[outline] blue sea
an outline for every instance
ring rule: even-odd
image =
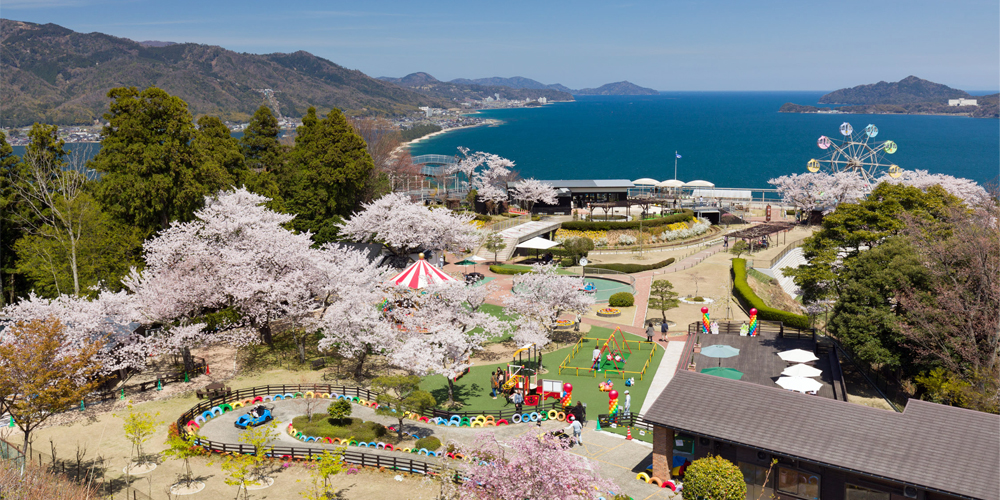
[[[858,131],[871,123],[879,128],[878,140],[894,140],[899,150],[886,159],[906,169],[920,169],[972,179],[982,184],[996,181],[1000,172],[1000,120],[942,116],[902,115],[799,114],[777,113],[784,102],[815,106],[824,92],[785,92],[670,92],[655,96],[577,96],[575,102],[555,103],[543,107],[491,110],[476,115],[503,120],[503,125],[457,130],[413,144],[411,154],[456,154],[459,146],[500,155],[514,161],[521,176],[542,179],[634,179],[649,177],[659,180],[674,178],[675,150],[683,157],[677,163],[677,178],[686,181],[704,179],[723,187],[769,188],[767,180],[781,175],[806,172],[806,163],[812,158],[822,158],[824,153],[815,143],[822,134],[837,140],[840,123],[847,121]]]
[[[919,169],[973,179],[981,184],[996,182],[1000,173],[1000,120],[944,116],[901,115],[795,114],[776,112],[785,101],[814,106],[825,92],[784,92],[670,92],[655,96],[577,96],[575,102],[555,103],[541,107],[482,111],[478,116],[503,120],[503,125],[457,130],[415,143],[411,154],[456,154],[458,146],[498,154],[514,161],[521,176],[542,179],[635,179],[646,177],[662,180],[674,178],[675,150],[683,156],[677,163],[677,178],[685,181],[704,179],[723,187],[769,188],[768,179],[787,174],[804,172],[810,158],[822,158],[824,153],[815,143],[821,134],[838,139],[840,123],[848,121],[858,130],[871,123],[879,128],[878,141],[890,139],[898,144],[898,151],[885,159],[906,169]],[[98,144],[71,144],[66,149],[88,148],[92,156],[99,149]],[[23,147],[15,147],[15,154],[23,154]]]

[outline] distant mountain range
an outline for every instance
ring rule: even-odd
[[[405,76],[401,78],[379,77],[379,80],[392,83],[430,97],[460,102],[468,100],[482,100],[488,97],[493,97],[498,94],[503,98],[517,100],[545,98],[551,101],[573,101],[572,94],[563,91],[547,88],[522,88],[474,83],[462,83],[454,81],[449,82],[441,81],[424,72],[417,72]]]
[[[653,89],[641,87],[626,81],[610,83],[595,89],[581,89],[577,90],[571,89],[561,84],[545,84],[529,78],[519,77],[506,78],[500,77],[473,79],[453,79],[451,83],[503,86],[515,89],[552,89],[576,95],[659,95],[659,91]]]
[[[194,115],[211,114],[227,120],[246,120],[265,101],[258,89],[273,89],[282,114],[294,117],[302,116],[310,105],[324,113],[333,107],[355,112],[404,113],[414,111],[421,106],[448,107],[447,101],[372,78],[357,70],[350,70],[304,51],[258,55],[233,52],[217,46],[153,41],[139,42],[99,33],[80,33],[52,24],[43,25],[0,18],[0,126],[25,126],[37,121],[59,124],[84,124],[100,117],[108,108],[107,90],[118,86],[159,87],[185,100]]]
[[[844,105],[834,108],[828,108],[786,103],[780,107],[779,112],[798,113],[828,113],[835,112],[865,114],[926,114],[959,115],[987,118],[1000,118],[1000,109],[998,105],[1000,94],[981,96],[972,96],[964,91],[918,78],[912,75],[897,82],[881,82],[837,90],[821,97],[818,102],[822,104]],[[948,106],[948,100],[961,98],[977,99],[977,106]]]

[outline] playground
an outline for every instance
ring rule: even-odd
[[[582,337],[563,358],[558,371],[560,375],[568,374],[598,378],[619,379],[624,380],[634,377],[638,383],[653,374],[648,371],[655,366],[653,362],[658,350],[656,344],[630,339],[618,328],[606,335],[607,329],[593,328],[588,336]],[[597,362],[593,355],[597,350]]]
[[[637,412],[645,400],[650,384],[665,350],[655,344],[629,339],[628,344],[633,353],[625,367],[627,371],[635,370],[637,374],[623,374],[614,370],[597,373],[590,370],[590,366],[584,366],[590,359],[582,361],[580,370],[559,368],[560,362],[566,359],[580,344],[545,353],[541,355],[542,373],[537,374],[537,360],[528,358],[524,352],[500,363],[474,366],[453,384],[455,401],[461,405],[456,411],[468,408],[480,411],[513,411],[514,407],[503,394],[495,399],[491,398],[491,376],[499,368],[505,372],[510,369],[509,365],[524,366],[516,374],[528,377],[527,393],[525,399],[524,412],[534,411],[535,406],[527,404],[537,400],[539,405],[549,405],[556,401],[550,390],[555,383],[572,385],[570,406],[582,401],[587,406],[587,418],[593,420],[600,414],[608,413],[609,393],[599,385],[610,383],[612,388],[620,393],[619,405],[624,406],[625,390],[630,391],[632,412]],[[440,402],[447,401],[447,380],[442,376],[430,376],[423,379],[421,389],[429,391]],[[590,339],[587,351],[583,356],[589,358],[595,338],[605,341],[614,334],[620,345],[624,335],[607,328],[592,327],[586,339]],[[627,379],[635,379],[627,385]]]

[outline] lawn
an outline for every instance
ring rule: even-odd
[[[325,414],[314,414],[310,422],[306,416],[295,417],[292,422],[293,427],[304,434],[311,436],[327,437],[343,439],[347,438],[365,442],[378,441],[387,442],[395,444],[399,441],[396,433],[389,432],[385,426],[376,422],[364,421],[359,418],[346,418],[342,424]]]
[[[509,264],[500,264],[491,266],[509,270],[517,271],[521,271],[528,272],[532,270],[532,266],[525,265]],[[571,271],[560,268],[556,269],[557,274],[573,276],[579,276],[579,273],[575,273]]]
[[[596,377],[588,370],[580,370],[579,376],[569,372],[558,375],[558,366],[570,352],[572,346],[543,354],[543,365],[548,371],[538,379],[560,380],[573,385],[572,404],[582,400],[588,407],[588,418],[593,419],[600,413],[607,413],[608,403],[608,393],[598,391],[598,383],[605,380],[604,377]],[[455,400],[463,405],[462,411],[513,409],[513,405],[505,405],[505,401],[501,396],[495,400],[490,397],[490,375],[499,366],[506,367],[508,361],[496,364],[475,366],[465,375],[455,382]],[[636,376],[636,385],[627,388],[632,395],[631,408],[635,413],[640,409],[646,396],[651,381],[663,355],[663,348],[656,345],[656,350],[642,381]],[[428,376],[423,379],[421,388],[430,392],[440,404],[447,403],[447,382],[443,376]],[[614,389],[620,391],[619,404],[623,405],[625,385],[620,375],[613,375],[610,379],[614,384]],[[587,337],[607,338],[612,333],[612,329],[593,327]],[[644,363],[650,351],[644,350],[632,356],[628,369],[632,369],[632,364],[642,358]],[[637,369],[641,369],[641,363]]]

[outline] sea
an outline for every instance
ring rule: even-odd
[[[796,114],[777,112],[785,102],[814,106],[825,92],[667,92],[653,96],[577,96],[575,102],[553,103],[540,107],[488,110],[476,115],[501,120],[502,125],[460,129],[413,143],[410,154],[458,154],[458,147],[498,154],[512,160],[521,176],[547,180],[580,179],[627,179],[652,178],[660,181],[675,178],[675,153],[682,157],[676,160],[676,178],[684,181],[707,180],[719,187],[771,188],[767,180],[778,176],[805,172],[808,160],[825,156],[816,143],[822,134],[839,140],[839,127],[846,120],[858,131],[873,123],[879,130],[876,141],[893,140],[899,148],[884,160],[906,169],[921,169],[975,180],[981,184],[997,181],[1000,174],[1000,120],[945,116],[908,115]]]
[[[839,126],[846,121],[857,131],[872,123],[880,130],[875,141],[892,140],[899,146],[896,153],[883,160],[906,169],[920,169],[972,179],[982,184],[995,183],[1000,175],[1000,120],[948,116],[902,115],[808,114],[777,113],[784,102],[815,106],[825,92],[781,92],[666,92],[653,96],[577,96],[575,101],[535,107],[480,111],[477,116],[499,119],[503,124],[455,130],[420,141],[411,146],[411,154],[457,154],[459,147],[494,153],[512,160],[521,176],[549,180],[582,179],[637,179],[646,177],[661,180],[676,178],[684,181],[707,180],[719,187],[769,188],[768,180],[777,176],[806,172],[807,161],[825,154],[816,144],[822,134],[839,140]],[[100,147],[96,144],[70,144],[67,149],[81,148],[93,156]],[[15,147],[15,154],[23,154],[23,147]]]

